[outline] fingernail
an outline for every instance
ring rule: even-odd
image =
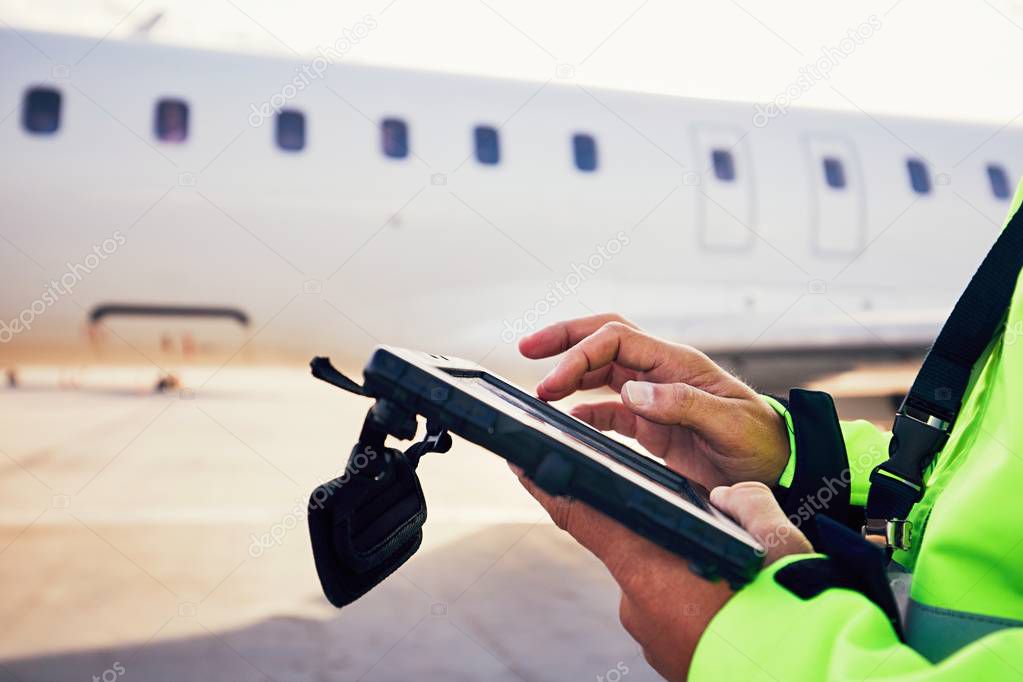
[[[717,506],[720,503],[728,488],[728,486],[717,486],[710,491],[709,496],[710,501]]]
[[[558,368],[557,365],[549,371],[540,382],[541,386],[545,384],[556,372]]]
[[[653,402],[654,392],[652,383],[646,382],[630,381],[625,384],[626,393],[630,403],[636,406],[646,406]]]

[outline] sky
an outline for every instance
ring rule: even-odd
[[[868,0],[839,3],[823,0],[703,0],[622,0],[618,2],[583,0],[365,0],[328,2],[323,0],[0,0],[0,27],[81,34],[107,39],[132,38],[220,50],[283,55],[314,55],[317,49],[347,37],[350,45],[345,60],[541,81],[557,77],[588,85],[687,96],[769,102],[799,82],[809,66],[831,54],[829,73],[801,86],[794,105],[982,121],[1002,125],[1023,125],[1023,102],[1014,89],[1023,60],[1023,0]]]

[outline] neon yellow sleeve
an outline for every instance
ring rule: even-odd
[[[689,673],[690,682],[741,680],[745,682],[883,680],[890,682],[921,682],[1019,679],[1023,670],[1023,629],[1006,629],[989,635],[965,647],[936,665],[900,642],[882,610],[861,594],[847,589],[831,588],[805,601],[775,582],[775,573],[788,564],[812,555],[797,555],[777,561],[736,594],[713,619],[697,645]]]
[[[789,456],[787,464],[781,475],[777,484],[782,487],[789,487],[793,479],[795,471],[795,452],[796,448],[793,422],[791,414],[785,405],[770,395],[761,395],[761,398],[784,419],[788,433],[789,447]]]
[[[890,432],[879,429],[870,422],[863,420],[839,422],[847,453],[850,479],[850,504],[858,506],[865,506],[869,489],[869,477],[873,468],[888,458],[888,447],[891,436]]]

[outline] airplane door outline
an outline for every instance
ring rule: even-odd
[[[745,140],[747,133],[738,128],[716,125],[700,124],[693,127],[694,148],[696,153],[696,167],[704,170],[704,179],[697,199],[697,226],[701,248],[707,251],[723,253],[738,253],[751,251],[756,240],[757,220],[755,186],[752,158]],[[734,180],[724,180],[717,177],[712,160],[714,150],[728,151],[734,167]]]
[[[804,136],[803,143],[810,175],[811,195],[811,250],[815,255],[826,258],[834,258],[855,256],[865,248],[867,235],[865,186],[862,169],[856,149],[852,141],[840,135],[811,133]],[[826,158],[838,159],[842,166],[845,186],[840,188],[830,186],[825,175],[824,162]]]

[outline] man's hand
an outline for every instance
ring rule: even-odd
[[[604,314],[554,324],[521,339],[518,348],[528,358],[545,358],[565,353],[536,389],[540,398],[549,401],[563,398],[579,390],[608,386],[621,393],[621,400],[579,405],[571,413],[601,430],[612,430],[635,439],[651,453],[665,459],[667,465],[710,488],[747,480],[775,484],[789,459],[789,442],[784,420],[749,387],[717,365],[704,354],[692,347],[670,343],[646,334],[618,315]]]
[[[748,481],[736,484],[729,487],[723,486],[713,489],[710,494],[712,504],[733,518],[766,549],[764,565],[769,565],[783,557],[792,554],[813,553],[813,547],[799,529],[792,523],[778,504],[771,490],[764,483]]]
[[[646,660],[667,680],[682,680],[686,677],[697,643],[711,620],[734,594],[725,582],[712,583],[692,573],[684,560],[634,533],[608,517],[577,501],[548,495],[513,467],[523,485],[545,508],[559,527],[566,531],[603,562],[621,589],[619,616],[624,628],[641,645]],[[765,560],[768,564],[786,554],[812,552],[809,542],[788,520],[765,485],[753,482],[712,490],[712,499],[769,549]]]

